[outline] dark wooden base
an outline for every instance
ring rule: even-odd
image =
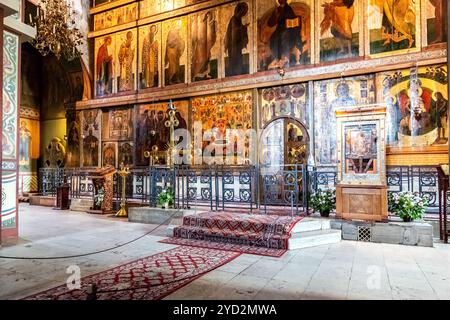
[[[336,217],[341,219],[350,220],[359,220],[368,221],[387,222],[388,220],[388,211],[387,186],[383,185],[375,186],[367,185],[338,185],[336,188]]]

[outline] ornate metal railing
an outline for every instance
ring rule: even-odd
[[[175,193],[175,205],[180,208],[201,207],[206,207],[210,210],[224,210],[230,208],[239,208],[267,210],[268,207],[289,207],[292,212],[299,213],[308,211],[308,200],[309,194],[319,189],[335,188],[337,175],[333,168],[326,170],[299,165],[288,165],[279,167],[235,166],[187,166],[140,168],[132,169],[127,181],[126,193],[128,201],[132,200],[146,205],[155,206],[157,196],[164,187],[172,187]],[[388,166],[387,171],[387,182],[390,193],[406,191],[418,192],[428,198],[430,211],[434,211],[439,206],[438,189],[438,178],[436,169],[432,166]],[[57,187],[63,184],[65,178],[70,187],[70,198],[92,197],[93,186],[86,172],[78,168],[44,168],[39,170],[39,186],[41,195],[55,196]],[[119,200],[122,180],[114,176],[114,190],[115,200]]]

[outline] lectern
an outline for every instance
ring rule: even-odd
[[[336,110],[337,130],[338,170],[338,183],[336,189],[336,217],[351,220],[378,221],[388,221],[387,186],[386,181],[385,126],[386,107],[382,105],[371,105],[369,106],[339,108]]]
[[[109,165],[103,168],[95,169],[88,172],[88,178],[92,179],[93,185],[93,207],[87,213],[100,214],[109,214],[114,213],[113,208],[113,177],[117,170],[112,166]]]

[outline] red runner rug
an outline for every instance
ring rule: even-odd
[[[173,249],[125,264],[81,279],[81,289],[69,290],[65,284],[28,297],[24,300],[85,300],[87,296],[87,288],[89,284],[96,284],[98,289],[97,300],[159,300],[179,289],[205,274],[229,262],[238,257],[240,253],[203,248],[189,247],[178,247]]]
[[[181,245],[185,245],[246,253],[280,257],[287,251],[289,238],[291,237],[291,229],[304,217],[297,217],[270,215],[265,215],[243,214],[232,212],[209,212],[188,216],[183,218],[183,225],[175,228],[173,232],[173,238],[162,240],[161,242]]]

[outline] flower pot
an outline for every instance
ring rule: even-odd
[[[169,207],[169,202],[166,202],[162,204],[161,208],[164,209],[168,209]]]
[[[404,222],[411,222],[414,220],[409,216],[404,216],[403,219]]]
[[[330,213],[330,210],[321,210],[320,213],[321,217],[329,217]]]

